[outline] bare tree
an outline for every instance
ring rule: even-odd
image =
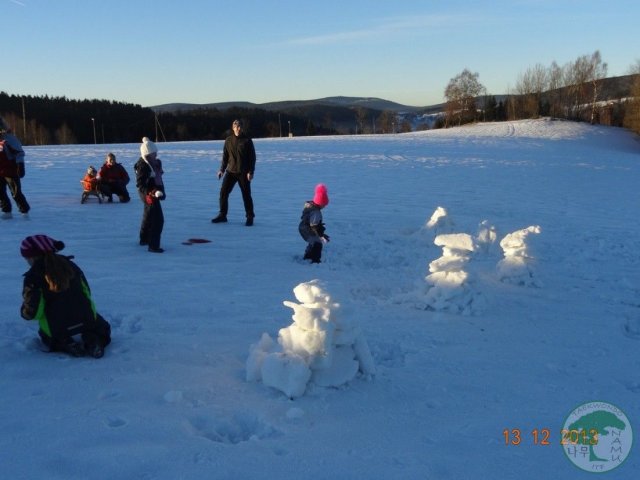
[[[629,75],[640,74],[640,59],[636,59],[635,63],[634,63],[629,67],[628,72]]]
[[[366,125],[368,124],[367,117],[368,115],[365,109],[361,107],[356,107],[356,121],[357,131],[360,133],[365,133],[366,129]]]
[[[600,88],[601,80],[606,77],[608,67],[607,63],[602,62],[601,56],[599,51],[595,51],[590,57],[589,62],[590,70],[589,68],[590,81],[593,89],[592,96],[592,101],[590,122],[591,124],[595,123],[595,117],[599,91],[600,93]]]
[[[479,74],[470,72],[466,67],[460,74],[450,80],[445,90],[445,97],[447,101],[446,109],[447,115],[447,121],[457,115],[458,119],[458,126],[462,123],[463,119],[467,119],[476,120],[477,116],[475,100],[478,95],[485,91],[485,87],[478,81]]]
[[[13,133],[20,137],[24,137],[18,129],[22,124],[22,120],[19,116],[12,112],[5,112],[0,115],[5,121]],[[21,138],[21,143],[27,143],[27,139]]]
[[[388,110],[386,110],[381,113],[377,119],[378,128],[382,130],[382,133],[393,133],[394,127],[397,123],[396,113]]]
[[[411,132],[412,130],[412,126],[410,122],[406,119],[404,119],[401,123],[400,128],[400,132],[405,133]]]
[[[34,145],[49,145],[51,142],[51,137],[49,131],[43,126],[37,123],[36,120],[33,119],[28,122],[27,130],[28,134],[28,138],[27,143]]]
[[[60,128],[56,130],[55,135],[56,140],[58,144],[64,145],[71,144],[76,144],[77,140],[75,136],[66,122],[65,121]]]
[[[533,118],[538,117],[540,113],[541,101],[543,92],[547,90],[549,81],[549,74],[546,68],[540,64],[536,64],[535,66],[528,69],[520,76],[516,84],[516,93],[520,95],[521,105],[521,115],[524,117]]]
[[[553,117],[558,117],[562,115],[563,98],[564,76],[564,71],[554,60],[548,70],[548,97],[550,106],[550,110],[549,114]]]
[[[607,68],[607,64],[603,62],[599,51],[595,51],[593,54],[580,56],[575,62],[568,64],[566,72],[566,83],[570,88],[574,100],[572,108],[574,118],[581,119],[581,111],[591,103],[590,114],[590,121],[595,121],[596,103],[598,98],[600,81],[606,76]]]

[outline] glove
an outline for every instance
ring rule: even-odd
[[[330,239],[329,235],[326,235],[326,234],[322,236],[325,241],[328,242],[330,241]]]
[[[329,236],[325,235],[324,235],[320,237],[321,242],[324,244],[328,243],[330,241]]]
[[[165,193],[160,190],[156,189],[152,189],[154,190],[149,191],[145,198],[145,202],[149,205],[153,204],[154,201],[161,200],[165,198]]]
[[[19,162],[21,163],[17,163],[17,167],[18,173],[19,178],[24,178],[25,174],[25,166],[23,162]]]
[[[223,172],[222,171],[218,171],[217,176],[218,179],[220,180],[223,175]]]

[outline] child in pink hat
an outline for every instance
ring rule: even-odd
[[[329,236],[325,234],[325,227],[321,210],[328,205],[329,201],[327,187],[323,183],[316,185],[313,199],[305,202],[299,226],[299,232],[302,237],[307,243],[305,253],[303,258],[313,263],[320,263],[323,245],[330,240]]]

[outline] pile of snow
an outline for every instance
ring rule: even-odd
[[[480,296],[471,286],[469,274],[465,269],[475,248],[474,241],[470,234],[463,233],[445,234],[436,236],[434,243],[443,249],[442,256],[430,263],[429,268],[430,274],[425,279],[429,287],[426,292],[425,301],[427,309],[466,314],[474,313],[474,300]]]
[[[430,218],[426,223],[424,227],[429,230],[433,231],[435,235],[446,233],[453,233],[454,229],[454,223],[451,218],[447,211],[444,207],[438,206]]]
[[[477,236],[473,237],[466,233],[450,233],[435,235],[434,244],[442,248],[442,256],[429,263],[429,275],[425,276],[426,291],[423,284],[418,289],[420,293],[401,296],[400,301],[413,301],[418,308],[466,315],[475,314],[483,310],[487,302],[478,285],[477,272],[468,268],[471,259],[483,256],[489,258],[498,237],[497,228],[486,220],[479,224]],[[534,255],[529,244],[529,235],[541,233],[541,227],[536,225],[506,235],[499,243],[503,251],[504,258],[499,261],[496,267],[498,279],[504,282],[519,285],[541,287],[541,283],[534,275]],[[436,229],[447,229],[453,225],[445,209],[438,207],[425,227]]]
[[[501,281],[517,285],[538,287],[542,286],[540,281],[534,277],[533,261],[534,257],[528,244],[529,234],[539,234],[541,230],[540,226],[535,225],[516,231],[505,236],[500,243],[504,253],[504,258],[498,263],[497,267],[498,275]]]
[[[303,395],[309,382],[322,387],[335,387],[345,384],[354,378],[359,371],[366,375],[375,374],[375,366],[367,343],[360,328],[353,319],[346,318],[340,315],[340,304],[333,302],[325,283],[317,279],[297,285],[293,290],[296,298],[300,303],[284,301],[284,305],[294,309],[293,324],[280,330],[277,345],[266,332],[257,344],[251,346],[249,356],[246,363],[246,377],[248,381],[261,381],[266,385],[281,391],[290,398],[295,398]]]
[[[479,225],[478,229],[478,233],[475,240],[475,243],[478,253],[482,253],[487,254],[491,253],[497,240],[498,236],[496,227],[486,220],[483,220]]]

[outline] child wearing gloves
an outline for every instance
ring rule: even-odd
[[[329,241],[329,236],[325,234],[325,227],[323,222],[322,209],[328,205],[329,201],[327,187],[323,184],[318,184],[315,188],[313,199],[305,202],[299,226],[299,232],[302,237],[307,243],[305,253],[303,258],[313,263],[320,263],[323,245]]]
[[[165,199],[165,190],[163,180],[163,173],[161,161],[157,156],[157,146],[147,137],[143,137],[140,149],[141,156],[134,166],[136,177],[136,185],[140,197],[143,203],[143,213],[140,230],[139,239],[140,246],[148,246],[148,252],[159,253],[165,252],[160,246],[160,241],[164,223],[164,217],[160,201]]]

